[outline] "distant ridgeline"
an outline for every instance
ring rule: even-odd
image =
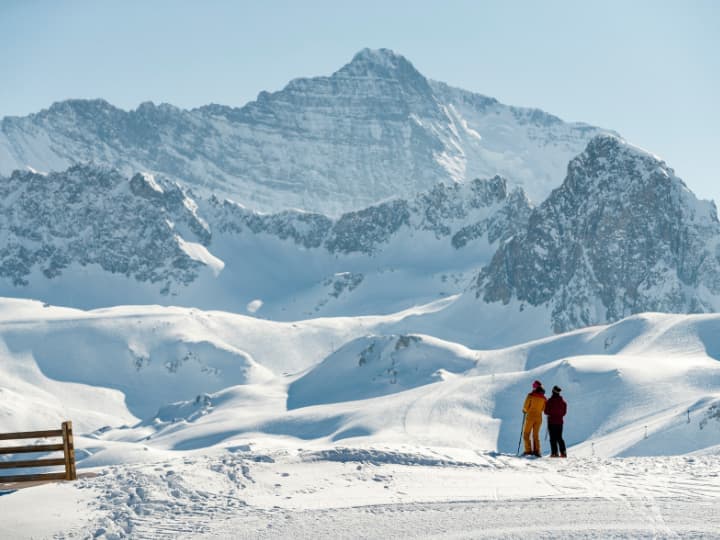
[[[0,175],[9,175],[13,170],[62,171],[74,164],[92,162],[115,167],[127,176],[142,170],[160,174],[206,196],[213,193],[268,213],[294,207],[335,216],[368,207],[388,198],[411,198],[441,182],[462,182],[501,175],[514,187],[523,187],[533,201],[543,200],[562,178],[566,165],[600,129],[583,124],[565,122],[540,110],[505,106],[496,100],[424,78],[409,61],[391,51],[365,49],[331,76],[295,79],[279,92],[261,92],[256,100],[240,108],[210,105],[187,111],[165,104],[145,103],[128,113],[102,100],[70,100],[56,103],[46,110],[24,117],[6,117],[0,123]]]
[[[520,232],[530,215],[531,205],[520,188],[508,193],[506,181],[500,177],[447,186],[442,183],[410,200],[397,199],[332,218],[319,214],[290,210],[275,214],[261,214],[228,200],[195,198],[174,182],[147,174],[137,174],[127,179],[114,169],[79,164],[61,173],[16,172],[0,183],[0,228],[6,232],[6,244],[0,248],[0,292],[4,295],[38,297],[50,302],[88,308],[114,304],[119,300],[149,301],[238,310],[257,297],[264,301],[266,310],[308,290],[313,311],[361,286],[366,275],[402,271],[422,274],[426,268],[431,274],[422,286],[458,291],[462,281],[448,276],[475,269],[503,241]],[[409,303],[417,291],[399,291]],[[438,257],[427,257],[427,248],[432,248]],[[387,311],[387,306],[377,305],[379,311]]]
[[[396,199],[333,218],[316,213],[289,210],[274,214],[261,214],[229,200],[197,197],[170,180],[139,173],[128,179],[114,169],[80,164],[58,173],[16,172],[0,183],[0,225],[6,240],[0,251],[1,294],[87,307],[110,305],[124,301],[171,303],[240,311],[257,298],[264,304],[258,315],[281,319],[322,314],[347,315],[382,313],[455,294],[474,299],[478,310],[497,303],[507,314],[532,308],[549,311],[551,330],[557,332],[618,319],[637,312],[712,312],[720,307],[720,226],[713,203],[698,200],[664,162],[616,137],[601,134],[569,165],[566,180],[540,205],[533,208],[521,189],[510,191],[502,177],[451,185],[439,184],[409,200]],[[380,284],[392,283],[392,293]]]
[[[649,311],[684,313],[720,311],[720,228],[714,203],[698,200],[663,161],[611,134],[584,124],[569,124],[541,111],[504,106],[495,100],[424,78],[406,59],[387,50],[365,50],[331,76],[294,80],[278,93],[265,93],[241,109],[212,105],[189,111],[147,103],[128,113],[101,101],[67,101],[25,118],[3,118],[0,129],[0,193],[0,295],[34,298],[50,303],[86,308],[133,303],[158,303],[253,313],[257,316],[287,321],[310,317],[388,314],[441,300],[433,324],[478,333],[471,321],[485,313],[486,334],[510,321],[537,320],[546,334],[618,320],[631,314]]]

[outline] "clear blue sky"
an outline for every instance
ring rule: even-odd
[[[212,102],[239,106],[255,98],[260,90],[278,90],[294,77],[331,74],[363,47],[388,47],[406,56],[425,76],[494,97],[507,104],[538,107],[566,119],[583,121],[618,131],[630,141],[663,157],[699,196],[720,201],[720,0],[494,1],[312,1],[125,1],[121,2],[0,0],[0,116],[33,113],[61,99],[101,97],[127,110],[146,100],[165,102],[188,108]]]

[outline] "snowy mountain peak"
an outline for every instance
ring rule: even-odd
[[[566,179],[543,203],[531,212],[526,232],[515,237],[501,247],[478,278],[478,295],[488,302],[517,300],[522,304],[552,308],[552,327],[557,332],[619,319],[635,313],[648,311],[671,312],[714,312],[720,309],[720,228],[714,203],[699,200],[662,160],[616,137],[604,135],[591,140],[584,152],[570,162]]]
[[[571,189],[581,187],[573,185],[573,179],[584,178],[595,181],[601,177],[607,181],[618,182],[618,186],[629,181],[646,181],[658,175],[669,180],[675,176],[673,170],[663,161],[659,157],[629,143],[620,137],[612,134],[598,134],[590,140],[585,150],[578,156],[569,162],[568,168],[567,187]],[[616,174],[622,171],[626,174]]]
[[[591,138],[586,147],[585,153],[592,156],[618,159],[622,157],[629,159],[638,159],[651,162],[660,162],[665,168],[668,165],[658,156],[647,150],[633,144],[629,142],[622,137],[614,133],[608,132],[603,132]]]
[[[376,65],[391,69],[396,68],[401,64],[411,64],[406,58],[390,49],[386,48],[373,49],[369,48],[364,48],[356,53],[350,63],[346,67],[354,65]]]
[[[697,199],[687,186],[661,158],[643,149],[633,145],[620,137],[612,134],[600,134],[590,140],[585,150],[568,164],[568,174],[560,189],[577,198],[586,198],[592,193],[596,196],[601,196],[597,191],[604,191],[610,196],[633,193],[648,200],[653,198],[671,196],[683,210],[686,216],[698,215],[700,219],[708,218],[712,221],[717,221],[717,212],[714,202]],[[657,200],[657,204],[660,208],[664,201]]]
[[[591,137],[602,130],[587,125],[568,123],[540,111],[506,106],[491,98],[427,80],[406,58],[388,49],[365,49],[332,75],[294,79],[278,92],[261,91],[257,100],[239,108],[213,104],[188,111],[165,104],[144,103],[135,110],[123,111],[102,100],[67,100],[37,114],[4,119],[0,125],[0,174],[9,175],[15,170],[61,171],[78,162],[106,163],[128,176],[138,171],[156,172],[205,196],[215,193],[264,212],[275,213],[292,207],[337,216],[395,197],[409,198],[442,182],[468,183],[475,178],[506,177],[512,187],[522,187],[533,201],[541,201],[561,180],[569,160],[583,149]]]
[[[94,99],[70,99],[53,103],[47,111],[47,113],[64,113],[101,114],[120,110],[104,99],[98,98]]]
[[[182,110],[168,103],[162,103],[156,104],[152,101],[147,101],[139,104],[135,112],[140,115],[151,116],[159,114],[163,114],[180,113]]]
[[[657,159],[660,159],[653,154],[636,146],[631,144],[621,137],[610,133],[602,133],[592,138],[588,143],[586,149],[586,153],[600,155],[616,155],[621,153],[630,154]]]
[[[415,82],[427,85],[427,81],[406,58],[389,49],[373,49],[365,48],[356,54],[350,62],[333,74],[333,78],[348,77],[361,77],[395,79]]]

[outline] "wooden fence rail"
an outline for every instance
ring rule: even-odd
[[[43,444],[20,446],[0,446],[0,454],[13,454],[63,451],[63,458],[47,458],[31,460],[0,461],[0,470],[26,468],[58,466],[64,465],[65,472],[33,474],[7,475],[0,475],[0,483],[51,480],[75,480],[77,476],[75,462],[74,447],[71,420],[62,423],[61,429],[40,431],[22,432],[0,434],[0,441],[9,440],[27,439],[62,438],[62,442],[55,444]]]

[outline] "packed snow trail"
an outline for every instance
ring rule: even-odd
[[[25,524],[38,520],[28,497],[42,499],[45,490],[62,490],[64,499],[75,501],[75,513],[88,521],[67,527],[62,515],[51,512],[35,538],[405,538],[409,537],[466,538],[488,537],[579,538],[593,536],[647,538],[716,537],[720,528],[720,455],[643,458],[583,458],[526,460],[503,454],[432,448],[386,447],[336,447],[320,449],[295,449],[266,440],[267,444],[243,443],[220,450],[186,453],[172,452],[160,459],[149,457],[145,463],[119,464],[96,469],[98,476],[73,483],[27,489],[0,497],[0,514],[13,517],[0,521],[1,538],[22,538]]]
[[[195,538],[310,538],[317,539],[400,538],[455,539],[498,538],[525,540],[529,539],[630,538],[716,538],[720,519],[705,519],[708,514],[713,515],[715,504],[709,500],[701,504],[673,499],[655,501],[654,510],[664,516],[660,524],[639,503],[635,508],[612,500],[563,499],[524,500],[402,504],[306,511],[301,513],[279,510],[245,516],[225,522],[212,533],[200,534]]]

